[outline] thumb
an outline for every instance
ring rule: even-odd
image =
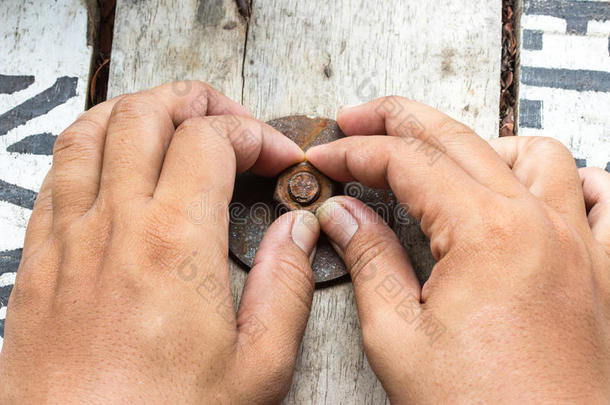
[[[267,231],[261,243],[252,267],[247,278],[237,316],[239,335],[240,358],[239,363],[241,368],[248,368],[258,375],[268,372],[273,374],[275,383],[284,388],[289,389],[298,349],[308,320],[315,285],[310,260],[315,254],[315,248],[319,233],[319,225],[315,216],[308,211],[294,211],[285,214],[276,220]],[[266,381],[260,377],[259,381]]]
[[[386,321],[390,324],[405,316],[409,318],[410,311],[418,312],[420,299],[421,289],[415,273],[406,252],[396,236],[379,215],[360,201],[350,197],[335,197],[326,201],[316,212],[321,228],[328,236],[335,249],[343,259],[352,278],[360,320],[364,332],[369,324],[378,325]],[[406,309],[408,313],[401,313],[401,308]]]

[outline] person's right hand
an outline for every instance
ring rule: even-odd
[[[420,224],[429,239],[437,262],[428,281],[421,288],[406,254],[394,233],[364,204],[348,197],[334,197],[316,212],[323,230],[333,241],[348,266],[354,285],[367,358],[393,403],[517,403],[548,402],[608,403],[610,396],[610,175],[598,169],[577,170],[570,152],[558,142],[545,138],[510,137],[498,139],[489,144],[467,127],[433,109],[407,99],[390,97],[340,111],[337,122],[348,137],[307,151],[308,161],[337,181],[357,180],[370,187],[390,188]]]

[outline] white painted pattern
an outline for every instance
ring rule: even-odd
[[[87,44],[88,13],[84,0],[35,1],[3,0],[0,9],[0,42],[3,53],[0,63],[0,74],[15,76],[25,75],[34,76],[34,81],[29,87],[11,94],[0,94],[0,116],[49,88],[61,77],[77,78],[76,95],[43,115],[32,119],[0,136],[0,180],[36,192],[53,161],[51,156],[25,154],[8,152],[6,148],[31,135],[46,133],[57,135],[71,123],[85,109],[88,77],[93,47]],[[0,251],[21,249],[31,210],[0,200]],[[0,287],[14,284],[16,272],[0,274]],[[0,319],[4,319],[7,309],[0,306]],[[0,335],[0,349],[4,339]]]
[[[16,205],[1,201],[0,202],[0,223],[2,228],[2,232],[0,232],[0,251],[11,250],[17,249],[22,247],[25,234],[26,226],[29,220],[31,210],[20,207]]]
[[[518,134],[522,136],[548,136],[559,140],[571,150],[575,158],[586,159],[586,165],[606,168],[610,160],[610,92],[566,90],[561,88],[540,87],[524,84],[522,76],[519,88],[519,100],[542,100],[542,128],[529,128],[519,124]],[[520,61],[521,67],[529,67],[610,72],[610,55],[609,51],[610,21],[596,21],[592,20],[588,22],[586,35],[566,34],[566,20],[559,18],[541,15],[522,15],[521,20],[521,50]],[[542,31],[542,50],[523,49],[523,30]]]
[[[12,273],[5,273],[1,275],[0,276],[0,287],[2,287],[14,284],[15,282],[16,277],[16,273],[14,272],[10,272]]]

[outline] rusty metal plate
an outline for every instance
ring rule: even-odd
[[[324,201],[334,195],[349,195],[359,199],[375,209],[391,227],[394,221],[395,199],[389,190],[375,190],[354,182],[344,184],[333,182],[306,162],[287,169],[275,179],[266,178],[247,173],[239,174],[236,179],[233,198],[230,208],[229,244],[231,253],[248,268],[252,266],[257,249],[267,229],[276,218],[289,210],[304,209],[314,212]],[[270,121],[267,123],[297,143],[304,151],[315,145],[327,143],[344,137],[336,122],[330,119],[301,116],[289,116]],[[344,263],[334,250],[325,235],[321,235],[312,267],[315,283],[322,283],[339,278],[347,273]]]

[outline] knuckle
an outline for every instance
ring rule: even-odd
[[[113,116],[121,120],[132,121],[148,113],[152,107],[154,108],[156,104],[155,100],[149,95],[147,93],[141,92],[142,93],[128,94],[121,98],[115,105],[112,112]]]
[[[175,133],[174,137],[179,138],[192,139],[194,148],[198,146],[206,150],[213,149],[215,153],[221,153],[231,155],[234,153],[231,141],[229,135],[230,131],[235,127],[235,118],[232,116],[210,116],[206,117],[193,117],[186,120],[179,126]]]
[[[403,113],[405,108],[409,101],[409,100],[403,97],[395,95],[391,95],[382,98],[377,108],[378,113],[386,117],[386,120],[398,119]]]
[[[396,95],[392,95],[384,97],[383,96],[383,100],[389,102],[393,104],[404,104],[410,101],[410,100],[404,97]]]
[[[346,254],[346,259],[348,267],[352,276],[360,274],[362,270],[368,267],[377,259],[382,256],[388,247],[394,242],[384,235],[372,235],[370,233],[364,238],[354,239],[348,246]]]
[[[308,262],[304,259],[292,254],[284,254],[284,256],[278,259],[270,265],[272,276],[274,279],[282,283],[286,289],[290,291],[306,308],[310,308],[312,293],[315,285],[313,275]]]
[[[553,155],[560,158],[565,159],[570,159],[573,163],[572,159],[572,155],[568,148],[562,143],[554,138],[546,137],[530,137],[527,146],[527,151],[534,155],[538,155],[542,154],[547,155]]]
[[[454,136],[467,135],[471,135],[475,132],[468,126],[445,115],[439,122],[436,127],[436,132],[440,134],[446,134]]]
[[[208,83],[198,80],[192,80],[191,82],[192,90],[194,93],[199,94],[209,94],[212,89],[212,88]]]
[[[55,289],[56,279],[56,272],[59,260],[59,253],[57,248],[52,240],[47,240],[42,247],[32,254],[25,257],[20,265],[13,289],[10,298],[11,306],[36,304],[42,302],[52,294]]]
[[[82,158],[90,155],[96,150],[96,146],[99,142],[98,137],[105,132],[100,124],[86,117],[82,117],[60,134],[55,143],[53,153],[56,160],[61,160],[65,159],[69,160]]]
[[[184,117],[186,118],[191,117],[206,116],[208,109],[209,99],[213,96],[214,92],[211,86],[203,82],[195,80],[196,81],[189,81],[183,82],[185,86],[185,90],[178,90],[181,86],[180,82],[176,82],[173,84],[173,88],[176,93],[181,96],[187,96],[192,99],[184,112]]]

